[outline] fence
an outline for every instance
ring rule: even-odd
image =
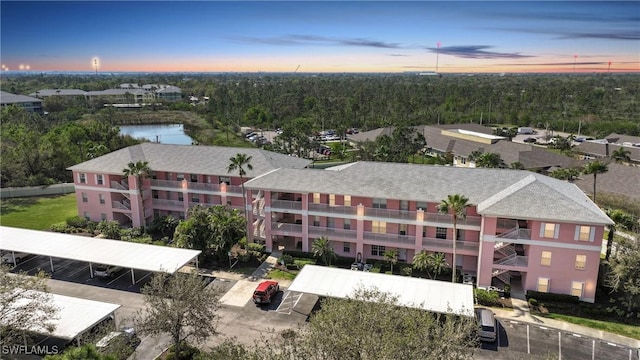
[[[38,196],[55,195],[66,194],[75,192],[75,188],[73,183],[63,183],[61,184],[55,184],[47,186],[20,187],[8,188],[4,188],[0,189],[0,199],[10,198],[25,197]]]

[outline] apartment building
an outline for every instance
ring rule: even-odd
[[[311,161],[258,149],[206,146],[170,145],[151,143],[144,143],[122,149],[73,166],[69,168],[73,173],[79,215],[91,221],[114,220],[124,225],[137,227],[149,222],[155,216],[171,215],[177,218],[184,219],[189,208],[199,204],[212,205],[226,204],[239,209],[243,209],[242,182],[255,176],[281,168],[305,168]],[[241,152],[252,157],[251,162],[253,170],[246,169],[247,174],[242,180],[236,172],[228,173],[227,168],[231,158]],[[150,178],[145,178],[139,185],[135,176],[124,177],[123,173],[129,162],[146,161],[152,172]]]
[[[613,222],[575,185],[532,172],[503,169],[466,168],[373,162],[357,162],[322,170],[304,169],[311,161],[262,150],[221,147],[170,145],[145,143],[123,149],[70,167],[74,177],[79,215],[94,221],[115,220],[127,225],[138,226],[158,215],[172,215],[183,219],[189,208],[199,204],[213,205],[224,204],[247,211],[248,240],[265,244],[268,251],[283,249],[310,251],[314,240],[322,236],[327,237],[338,255],[366,261],[381,260],[386,250],[397,249],[400,261],[411,262],[414,255],[422,250],[444,253],[450,265],[453,258],[453,215],[438,213],[438,204],[450,194],[461,194],[468,198],[470,204],[464,217],[457,220],[456,267],[460,272],[476,276],[478,286],[501,285],[519,281],[524,289],[578,295],[583,301],[594,302],[604,227]],[[245,177],[246,203],[243,207],[241,180],[237,173],[227,173],[228,160],[239,152],[252,156],[252,168]],[[139,185],[135,177],[121,175],[129,162],[148,161],[153,174]]]
[[[22,95],[18,95],[10,93],[4,91],[0,91],[0,108],[11,106],[15,106],[20,107],[24,109],[28,112],[43,113],[42,100],[28,96]]]
[[[501,169],[478,169],[374,162],[358,162],[319,171],[282,168],[256,177],[245,184],[245,188],[252,193],[252,210],[249,214],[249,236],[251,240],[265,243],[268,250],[280,248],[310,251],[314,239],[323,236],[328,237],[337,255],[370,260],[382,259],[386,250],[397,249],[400,261],[411,262],[414,255],[422,250],[444,253],[451,265],[453,250],[453,224],[451,214],[442,214],[437,211],[438,204],[450,194],[461,194],[470,199],[465,218],[457,221],[456,266],[460,272],[476,276],[478,286],[502,285],[521,280],[523,289],[578,295],[583,301],[594,302],[604,227],[613,222],[574,185],[531,172]]]

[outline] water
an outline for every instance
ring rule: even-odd
[[[146,139],[153,142],[158,142],[163,144],[192,145],[192,139],[184,133],[184,128],[182,124],[162,124],[160,125],[130,125],[120,126],[120,134],[125,135],[129,135],[135,138],[141,139]]]

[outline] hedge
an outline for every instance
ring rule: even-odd
[[[550,293],[528,290],[526,294],[527,299],[534,298],[539,301],[548,301],[564,303],[568,303],[579,304],[580,301],[578,296],[564,294]]]

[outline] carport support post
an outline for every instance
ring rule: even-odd
[[[136,281],[135,280],[134,269],[131,269],[132,284],[135,285]]]
[[[54,268],[52,258],[50,255],[50,262],[51,270],[52,274],[54,272]]]
[[[94,273],[92,268],[92,264],[90,261],[89,265],[90,271],[90,278],[93,278],[94,277]]]

